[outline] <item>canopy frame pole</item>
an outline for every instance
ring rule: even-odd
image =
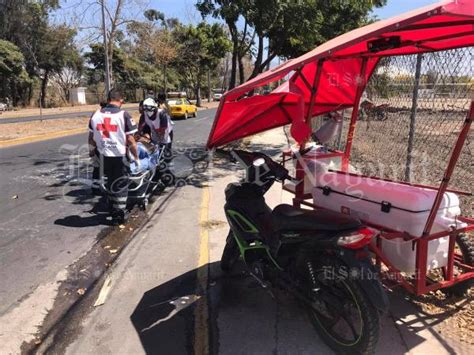
[[[301,205],[301,201],[304,197],[304,191],[305,171],[301,161],[302,158],[298,153],[296,161],[295,177],[299,182],[295,188],[295,197],[293,200],[293,206],[299,208]],[[305,120],[306,124],[311,117],[318,86],[321,77],[323,64],[324,64],[324,59],[320,59],[317,65],[317,69],[313,81],[313,85],[309,88],[311,93],[308,110]],[[299,74],[303,81],[308,82],[304,75],[300,70]]]
[[[418,241],[416,253],[416,267],[417,271],[416,284],[416,290],[418,294],[422,294],[426,289],[427,256],[428,242],[428,238],[430,233],[439,208],[449,184],[452,174],[462,151],[462,149],[469,133],[471,125],[474,119],[474,101],[471,99],[471,105],[462,129],[459,135],[451,154],[450,160],[446,169],[437,194],[426,223],[422,236]],[[451,251],[454,249],[454,245],[456,234],[452,233],[449,236],[450,250],[448,262],[447,275],[448,280],[451,280],[453,276],[453,270],[454,256]]]
[[[465,142],[470,131],[471,125],[474,119],[474,101],[471,100],[471,104],[470,109],[464,122],[463,127],[459,135],[456,143],[452,151],[450,159],[448,165],[446,169],[431,211],[424,229],[423,236],[428,235],[431,231],[432,226],[436,217],[438,210],[448,186],[455,167],[460,156]]]
[[[359,106],[363,91],[366,85],[366,74],[368,59],[364,57],[362,60],[361,70],[360,73],[360,77],[357,84],[357,88],[356,95],[352,112],[350,124],[347,136],[346,145],[342,165],[342,171],[347,172],[349,164],[350,157],[353,141],[354,134],[359,112]]]
[[[320,59],[318,62],[317,68],[311,89],[311,93],[308,110],[305,121],[307,123],[311,117],[314,104],[315,97],[317,93],[317,88],[319,84],[322,72],[322,68],[324,63],[324,59]],[[299,74],[303,76],[303,73]]]

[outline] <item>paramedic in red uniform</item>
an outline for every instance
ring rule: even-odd
[[[99,159],[101,176],[107,177],[107,182],[106,187],[108,200],[111,205],[111,213],[113,224],[119,224],[123,223],[127,220],[128,214],[126,209],[128,192],[128,163],[126,159],[127,149],[129,150],[133,158],[138,161],[138,153],[136,143],[133,135],[138,130],[129,113],[121,109],[123,102],[123,97],[121,91],[114,89],[109,92],[107,105],[94,113],[89,122],[89,138],[90,156],[93,157],[97,151]]]

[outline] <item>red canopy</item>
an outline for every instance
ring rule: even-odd
[[[379,21],[334,38],[302,56],[288,61],[277,67],[265,72],[223,95],[207,144],[208,148],[220,146],[235,140],[273,128],[293,123],[292,134],[297,141],[302,141],[308,133],[303,123],[313,116],[357,105],[362,91],[381,57],[438,51],[474,45],[474,0],[459,0],[455,1],[444,1],[388,19]],[[292,72],[291,79],[268,95],[245,97],[245,94],[259,87],[281,79]]]

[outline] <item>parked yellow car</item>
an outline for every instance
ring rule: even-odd
[[[186,119],[189,117],[197,117],[197,106],[189,102],[189,100],[185,98],[178,98],[176,99],[171,99],[167,101],[171,117],[176,118],[178,117]]]

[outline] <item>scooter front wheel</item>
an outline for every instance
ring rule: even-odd
[[[233,235],[232,231],[229,231],[223,253],[220,263],[221,269],[225,272],[230,272],[235,263],[238,259],[240,254],[238,246],[236,241]]]

